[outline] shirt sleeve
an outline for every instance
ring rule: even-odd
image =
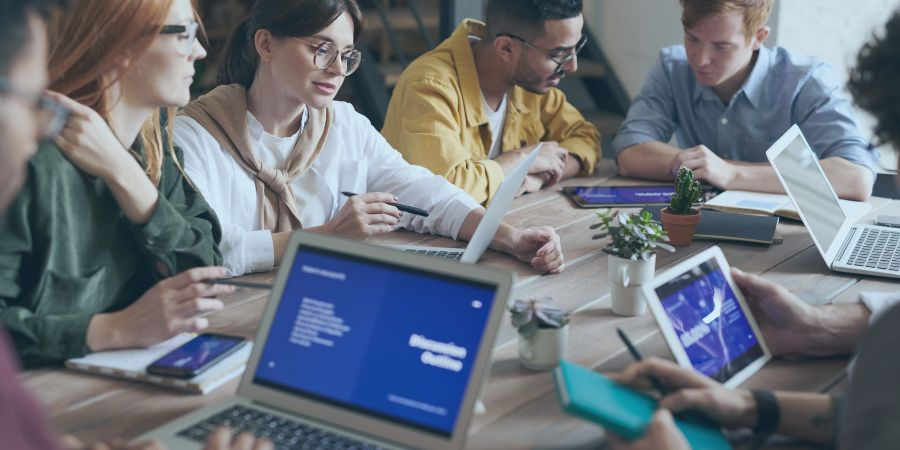
[[[434,174],[422,167],[407,163],[403,158],[371,125],[366,118],[354,112],[357,122],[356,127],[364,136],[368,167],[367,180],[368,191],[393,192],[401,203],[412,204],[429,212],[429,217],[424,217],[411,214],[404,214],[401,223],[402,227],[421,233],[441,234],[456,239],[463,222],[470,212],[480,206],[470,195],[450,183],[442,177]]]
[[[552,89],[542,97],[542,104],[541,119],[548,133],[546,140],[556,141],[570,153],[577,156],[583,165],[581,175],[589,175],[593,173],[596,162],[600,154],[600,136],[598,130],[589,122],[583,116],[580,112],[567,101],[565,95],[557,89]]]
[[[31,218],[35,208],[35,174],[30,165],[28,179],[14,202],[7,211],[6,221],[0,227],[0,320],[9,332],[23,364],[27,367],[56,363],[70,357],[83,355],[89,351],[86,342],[87,329],[95,311],[88,308],[84,312],[68,313],[39,312],[17,302],[27,284],[42,276],[46,279],[39,288],[44,304],[66,304],[84,300],[84,292],[91,292],[90,279],[77,279],[52,272],[44,274],[35,274],[23,269],[27,255],[33,254],[40,243],[34,241],[35,230]]]
[[[895,305],[900,303],[900,296],[895,292],[865,292],[860,295],[859,301],[865,305],[871,311],[870,324],[874,323],[883,313]]]
[[[182,159],[181,150],[176,147],[174,156],[168,152],[164,155],[161,178],[159,184],[160,197],[153,213],[147,223],[131,225],[137,242],[150,256],[159,261],[167,268],[169,277],[191,268],[221,264],[223,260],[217,244],[221,237],[221,229],[216,215],[183,172],[180,161],[175,160]]]
[[[677,126],[677,115],[672,84],[661,57],[651,70],[639,94],[635,99],[630,107],[626,118],[618,134],[613,142],[613,147],[616,156],[629,147],[650,141],[669,142]]]
[[[855,119],[851,105],[847,97],[842,93],[842,85],[833,69],[824,63],[810,73],[806,82],[801,84],[794,105],[792,115],[813,149],[821,159],[832,157],[839,157],[867,168],[875,175],[879,163],[876,151],[863,136]]]
[[[229,198],[222,193],[222,183],[228,182],[216,169],[221,166],[214,158],[231,158],[221,150],[215,140],[194,120],[180,115],[174,122],[174,135],[177,145],[184,150],[184,170],[196,189],[200,192],[217,215],[222,229],[222,235],[219,245],[224,264],[230,276],[236,276],[248,273],[268,271],[274,269],[274,247],[271,230],[248,230],[235,224],[232,218],[236,211],[235,205],[228,203]]]
[[[399,85],[395,91],[400,96],[389,111],[389,118],[383,131],[389,142],[399,150],[409,163],[427,168],[436,174],[444,176],[448,181],[466,192],[479,203],[485,203],[494,195],[505,177],[502,167],[493,160],[473,157],[471,150],[465,148],[461,139],[465,118],[460,115],[461,93],[436,81],[421,79]]]

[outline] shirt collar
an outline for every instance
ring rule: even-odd
[[[743,93],[750,103],[754,108],[758,107],[762,93],[764,82],[769,69],[771,54],[771,50],[761,45],[757,53],[756,60],[753,68],[741,88],[736,92],[735,97]],[[703,86],[694,77],[694,85],[692,102],[695,104],[701,99],[708,101],[720,100],[715,92],[711,87]]]

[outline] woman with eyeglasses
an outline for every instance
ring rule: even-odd
[[[172,108],[188,103],[194,61],[206,55],[195,38],[197,26],[190,0],[78,0],[65,13],[57,14],[49,25],[49,83],[53,98],[71,112],[58,137],[40,147],[28,165],[27,180],[0,227],[0,318],[10,333],[25,367],[52,364],[93,351],[152,345],[183,331],[197,332],[209,323],[197,314],[222,308],[216,294],[232,291],[229,287],[208,285],[202,280],[226,276],[223,267],[207,267],[223,261],[216,245],[221,231],[214,214],[179,169],[180,150],[173,149],[160,122],[160,108]],[[54,120],[47,119],[45,135],[51,137]],[[52,101],[43,99],[40,103],[51,107]]]
[[[355,0],[258,0],[226,45],[226,55],[219,72],[219,87],[187,106],[175,122],[175,142],[185,150],[185,170],[217,214],[224,230],[220,247],[231,275],[270,270],[280,261],[291,231],[301,229],[357,239],[388,232],[400,227],[469,240],[485,212],[470,196],[426,169],[406,163],[363,116],[346,103],[332,101],[345,79],[358,68],[363,59],[353,45],[361,33],[361,12]],[[490,246],[514,255],[540,272],[558,273],[564,265],[558,237],[550,226],[521,230],[502,224]],[[428,217],[402,213],[393,205],[396,201],[428,211]],[[348,198],[343,192],[360,194]]]

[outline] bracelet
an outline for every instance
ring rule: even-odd
[[[773,392],[766,390],[751,389],[751,393],[756,403],[756,424],[752,430],[758,439],[764,439],[776,432],[780,421],[780,408]]]

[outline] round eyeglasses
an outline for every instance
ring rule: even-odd
[[[70,114],[70,110],[49,96],[38,93],[25,91],[14,86],[8,78],[4,77],[0,77],[0,93],[14,95],[28,102],[32,106],[39,139],[43,141],[50,140],[57,136],[65,124]]]
[[[572,60],[583,48],[587,42],[587,36],[582,35],[574,47],[567,47],[550,50],[544,49],[534,45],[525,39],[513,34],[507,33],[502,33],[497,35],[511,38],[520,41],[528,47],[542,52],[546,58],[557,64],[555,72],[560,72],[563,66]]]
[[[323,70],[332,65],[340,54],[345,77],[356,71],[362,61],[362,55],[360,51],[355,49],[351,49],[341,52],[333,42],[329,41],[324,41],[318,44],[311,43],[296,37],[291,38],[296,40],[314,49],[314,64],[318,70]]]
[[[165,35],[176,35],[179,55],[183,56],[187,56],[191,54],[196,40],[199,27],[199,23],[195,21],[192,21],[185,25],[164,25],[158,34]]]

